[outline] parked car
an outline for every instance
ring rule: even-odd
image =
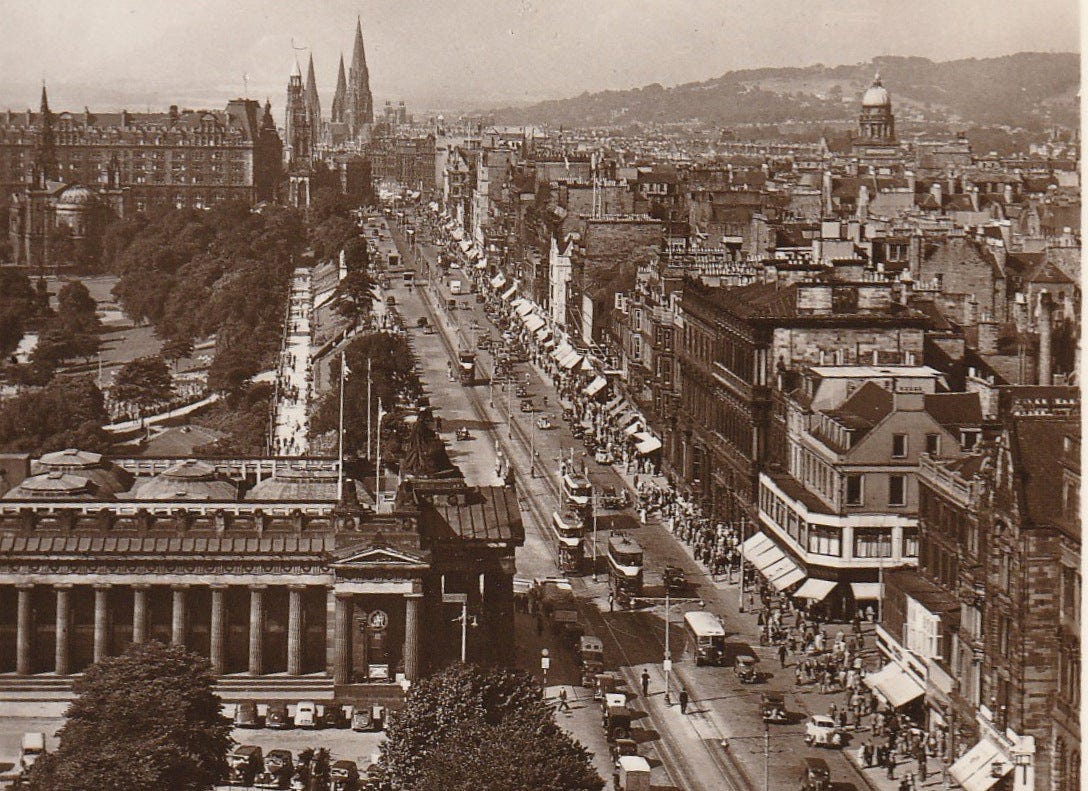
[[[353,713],[351,725],[352,730],[357,731],[378,731],[382,729],[384,724],[384,707],[379,705],[367,706],[357,708]]]
[[[804,740],[807,745],[834,748],[842,748],[844,740],[843,733],[829,716],[816,714],[810,716],[806,722]]]
[[[229,774],[229,782],[233,785],[252,785],[257,776],[263,771],[263,759],[261,747],[253,745],[241,745],[236,747],[228,754],[227,759]]]
[[[266,727],[272,729],[287,729],[291,727],[292,723],[288,715],[287,705],[284,703],[271,703],[268,705],[265,723]]]
[[[320,726],[326,728],[345,728],[349,725],[342,706],[330,703],[325,705],[321,712],[319,720]]]
[[[830,768],[824,759],[805,757],[801,769],[801,782],[800,787],[801,791],[830,791],[833,787],[830,777]]]
[[[290,750],[280,749],[272,749],[265,757],[263,771],[254,779],[254,785],[259,788],[276,789],[288,789],[294,772],[292,756]]]
[[[256,703],[252,701],[242,701],[237,707],[234,718],[234,726],[240,728],[255,728],[260,727],[260,720]]]
[[[523,399],[528,397],[528,391],[526,387],[522,385],[518,385],[515,390],[515,397]]]
[[[531,399],[525,399],[521,401],[520,410],[524,413],[531,413],[535,412],[535,406]]]
[[[633,718],[631,710],[625,706],[608,706],[603,717],[603,723],[607,740],[626,739],[630,737]]]
[[[349,760],[338,760],[333,762],[330,768],[331,791],[357,791],[360,783],[360,778],[356,762]]]
[[[543,415],[537,418],[537,428],[541,430],[551,430],[554,426],[549,416]]]
[[[762,717],[765,722],[778,723],[783,723],[788,722],[788,716],[784,697],[781,693],[769,692],[761,695],[761,711]]]
[[[316,704],[312,701],[299,701],[296,706],[294,721],[295,726],[299,728],[304,728],[313,729],[319,727],[319,722]]]

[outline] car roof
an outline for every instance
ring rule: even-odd
[[[827,763],[824,759],[815,757],[809,757],[805,756],[803,760],[807,768],[813,768],[822,770],[826,772],[830,771]]]
[[[835,725],[834,721],[829,716],[820,714],[811,714],[811,720],[816,723]]]

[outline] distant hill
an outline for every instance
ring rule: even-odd
[[[1072,53],[1023,53],[999,57],[935,62],[922,57],[878,57],[867,63],[831,67],[820,64],[802,68],[767,68],[733,71],[713,79],[666,88],[658,84],[628,90],[585,93],[576,97],[493,111],[496,123],[536,123],[573,127],[699,121],[716,126],[782,123],[792,121],[835,121],[856,119],[860,97],[878,71],[891,95],[895,113],[904,120],[1011,126],[1036,129],[1053,124],[1072,127],[1079,123],[1079,55]]]

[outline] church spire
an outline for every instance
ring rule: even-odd
[[[40,110],[40,125],[35,156],[35,165],[43,180],[56,180],[58,171],[53,124],[53,116],[49,107],[46,86],[43,79]]]
[[[344,66],[343,54],[341,53],[339,61],[338,72],[336,87],[331,110],[331,120],[335,123],[340,123],[344,122],[345,105],[346,97],[346,80]]]
[[[358,136],[364,126],[373,123],[373,101],[369,83],[369,75],[362,35],[360,18],[357,22],[352,61],[349,74],[345,110],[346,120],[354,136]]]
[[[320,120],[321,112],[319,96],[317,90],[312,52],[309,57],[308,70],[306,82],[305,95],[307,106],[311,114],[311,126],[316,129]]]

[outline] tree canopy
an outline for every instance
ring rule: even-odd
[[[0,355],[7,356],[16,349],[25,332],[33,321],[50,314],[47,297],[35,289],[29,277],[19,271],[0,268]]]
[[[89,668],[75,683],[76,698],[68,710],[66,722],[59,732],[60,746],[56,752],[42,756],[32,767],[29,777],[30,791],[83,791],[91,787],[118,791],[206,791],[226,775],[226,754],[232,742],[229,723],[220,712],[221,700],[213,691],[214,678],[207,660],[182,648],[152,641],[132,645],[123,655],[105,659]]]
[[[605,784],[593,768],[589,752],[559,728],[549,707],[543,702],[537,682],[528,673],[457,664],[424,679],[410,688],[404,707],[386,728],[387,739],[381,746],[381,764],[389,788],[428,791],[467,791],[485,788],[494,791],[600,791]]]
[[[143,408],[150,407],[169,400],[174,392],[174,385],[171,373],[164,360],[159,356],[150,356],[135,359],[127,363],[118,371],[111,388],[111,396],[118,401],[131,403]]]
[[[92,377],[60,379],[48,388],[19,394],[0,403],[0,450],[7,452],[29,452],[35,454],[72,447],[99,452],[108,449],[109,439],[100,427],[108,420],[103,397]]]

